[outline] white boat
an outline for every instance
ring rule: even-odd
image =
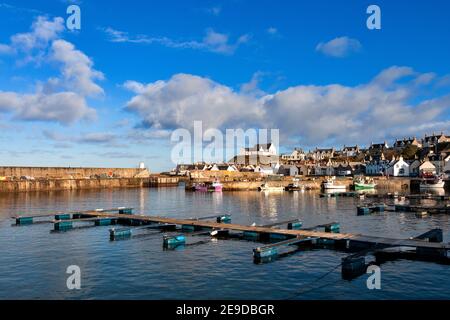
[[[346,190],[346,186],[345,185],[341,185],[335,184],[335,178],[333,177],[334,178],[329,178],[325,180],[322,184],[322,188],[326,190]]]
[[[445,185],[445,181],[441,178],[443,177],[435,177],[432,179],[423,179],[420,183],[420,189],[443,189]]]
[[[259,188],[260,191],[275,191],[279,192],[284,191],[284,187],[282,186],[269,186],[268,184],[264,183]]]

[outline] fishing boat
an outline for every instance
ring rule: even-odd
[[[270,191],[274,191],[279,192],[284,191],[284,187],[282,186],[269,186],[268,184],[264,183],[259,188],[260,191],[265,191],[263,192]]]
[[[223,186],[219,181],[215,181],[213,182],[199,183],[195,184],[193,190],[199,192],[222,192]]]
[[[440,189],[444,188],[445,184],[445,182],[442,177],[441,177],[436,176],[431,179],[423,179],[420,183],[420,189]]]
[[[206,184],[204,183],[198,183],[194,185],[194,191],[201,192],[207,192],[208,190],[208,188]]]
[[[299,184],[299,179],[295,178],[294,180],[293,178],[293,183],[291,183],[287,186],[285,188],[286,191],[303,191],[305,190],[305,186]]]
[[[292,183],[287,186],[286,186],[285,190],[288,191],[304,191],[305,189],[306,188],[302,185],[297,184],[299,183]]]
[[[371,178],[366,177],[365,179],[361,177],[355,179],[353,185],[355,190],[374,189],[376,186],[373,179]]]
[[[207,185],[207,189],[208,191],[217,192],[222,192],[223,188],[223,186],[219,181],[215,181],[212,183]]]
[[[326,190],[346,190],[346,186],[345,185],[341,185],[335,184],[335,177],[330,177],[332,178],[327,178],[322,184],[322,188]]]

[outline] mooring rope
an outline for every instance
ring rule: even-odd
[[[299,296],[299,295],[307,293],[316,290],[320,289],[329,285],[331,285],[345,280],[341,279],[338,279],[337,281],[330,282],[319,286],[302,290],[295,292],[285,299],[288,300],[292,300]],[[332,273],[338,268],[342,266],[343,262],[342,260],[338,265],[335,266],[329,271],[320,276],[315,279],[304,285],[304,287],[308,287],[314,284],[323,279],[327,276]],[[347,258],[359,257],[360,256],[365,255],[370,252],[376,249],[376,248],[380,245],[376,243],[370,247],[363,250],[357,252],[346,257]]]

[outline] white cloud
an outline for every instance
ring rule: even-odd
[[[251,38],[249,34],[245,34],[238,37],[235,41],[231,41],[229,35],[217,32],[212,29],[207,29],[205,35],[201,41],[194,40],[190,41],[180,41],[165,37],[152,37],[145,35],[130,36],[127,32],[117,30],[110,27],[100,29],[108,36],[110,42],[125,43],[158,44],[169,48],[188,49],[193,49],[204,50],[216,53],[229,55],[234,53],[241,45],[247,43]]]
[[[222,129],[229,128],[278,128],[285,141],[292,139],[306,144],[359,143],[364,144],[377,139],[383,140],[407,134],[420,134],[417,128],[441,130],[448,130],[448,121],[443,119],[445,111],[450,109],[450,95],[427,100],[417,98],[423,75],[408,68],[394,66],[383,71],[367,83],[354,86],[347,86],[336,84],[321,86],[295,86],[274,93],[261,96],[250,95],[243,91],[239,92],[206,78],[185,74],[175,75],[167,81],[158,81],[148,84],[128,82],[127,88],[132,90],[136,94],[127,102],[127,110],[136,113],[141,118],[143,127],[153,130],[170,130],[174,128],[191,128],[194,120],[203,120],[203,126]],[[255,79],[251,85],[251,90],[255,89]]]
[[[0,54],[10,54],[14,52],[13,48],[11,46],[3,44],[0,44]]]
[[[214,6],[216,7],[212,7],[205,10],[208,13],[215,16],[221,15],[220,14],[222,11],[222,7],[218,6]]]
[[[57,79],[56,82],[66,89],[70,89],[81,94],[88,96],[103,94],[103,89],[95,83],[95,80],[103,80],[104,78],[103,74],[93,68],[93,62],[82,52],[75,49],[74,45],[64,40],[56,40],[52,43],[50,59],[55,61],[61,63],[61,79]],[[55,84],[55,79],[52,79],[52,83]]]
[[[46,17],[40,16],[33,22],[31,27],[31,31],[27,33],[22,33],[16,34],[11,37],[12,44],[17,47],[27,50],[33,49],[39,47],[46,47],[50,41],[58,37],[60,33],[64,30],[64,20],[60,17],[56,17],[50,21]]]
[[[69,143],[67,142],[78,143],[94,144],[109,145],[113,146],[116,143],[117,135],[113,133],[107,132],[94,132],[82,133],[76,136],[72,135],[65,135],[58,132],[47,130],[43,130],[42,133],[44,137],[50,140],[57,142],[62,142]]]
[[[32,24],[30,32],[11,35],[11,43],[7,45],[0,45],[0,51],[7,51],[14,54],[20,63],[34,62],[39,66],[43,63],[53,63],[59,67],[60,74],[45,81],[37,81],[35,92],[31,93],[15,92],[0,92],[0,112],[10,113],[14,119],[30,121],[51,121],[63,124],[71,124],[80,120],[90,120],[95,118],[96,112],[87,105],[86,98],[93,95],[102,94],[104,90],[94,81],[103,79],[103,74],[93,68],[93,61],[82,52],[75,49],[74,45],[60,38],[61,34],[64,29],[64,19],[57,17],[51,20],[40,15]]]
[[[271,35],[276,35],[278,32],[277,28],[273,27],[269,27],[267,30],[267,34],[268,33]]]
[[[353,39],[345,36],[343,37],[339,37],[324,43],[324,42],[319,43],[316,47],[316,51],[320,52],[328,56],[342,58],[340,57],[345,57],[352,53],[360,51],[362,47],[361,43],[357,39]]]
[[[86,143],[101,144],[108,144],[114,142],[116,138],[116,135],[112,133],[108,133],[103,132],[99,133],[89,133],[82,135],[79,139],[78,137],[78,142]]]
[[[30,121],[51,121],[63,124],[70,124],[83,119],[92,120],[95,116],[95,111],[87,106],[84,97],[72,92],[64,92],[49,94],[35,93],[37,94],[19,94],[15,92],[0,92],[0,111],[7,111],[12,112],[15,119]]]
[[[234,125],[242,121],[249,124],[251,118],[257,122],[263,111],[258,107],[258,101],[250,97],[234,92],[231,88],[219,84],[209,79],[187,74],[177,74],[167,81],[159,81],[145,85],[126,86],[131,89],[137,94],[127,103],[127,109],[140,115],[144,126],[156,129],[168,129],[178,127],[191,127],[194,120],[203,120],[204,126],[215,127],[220,127],[227,124]]]

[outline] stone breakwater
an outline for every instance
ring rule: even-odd
[[[129,168],[99,168],[77,167],[26,167],[4,166],[0,166],[0,177],[19,178],[24,176],[28,177],[32,177],[36,179],[40,178],[51,179],[76,179],[91,178],[95,176],[102,178],[103,177],[126,178],[133,178],[137,177],[144,178],[150,176],[148,169]],[[11,181],[16,179],[7,179]]]
[[[125,188],[136,188],[143,187],[147,179],[141,178],[110,178],[106,179],[56,179],[34,180],[1,181],[0,182],[0,193],[11,192],[42,191],[55,191],[66,190],[89,189]]]

